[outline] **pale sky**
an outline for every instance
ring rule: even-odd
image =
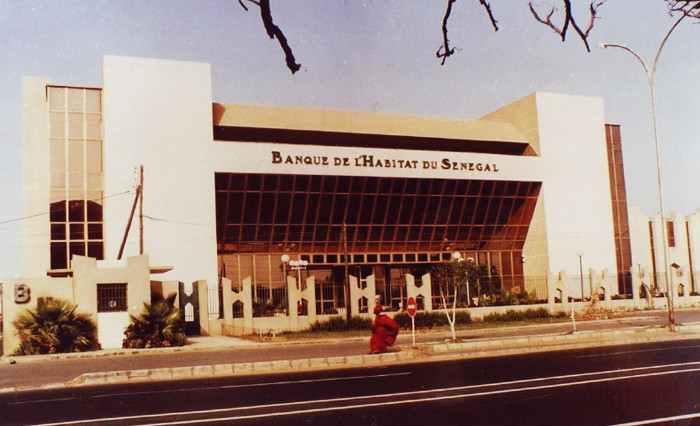
[[[442,66],[434,54],[441,43],[441,26],[446,0],[271,0],[273,19],[284,31],[302,69],[293,76],[286,67],[279,44],[267,37],[254,4],[247,13],[235,0],[178,0],[160,1],[66,0],[60,1],[0,0],[0,139],[3,149],[0,161],[3,177],[0,183],[0,279],[16,275],[21,269],[21,159],[22,127],[21,76],[49,76],[56,84],[101,87],[102,55],[120,55],[206,62],[211,64],[214,101],[242,104],[340,109],[451,118],[474,119],[536,91],[565,93],[603,98],[607,123],[621,125],[629,204],[652,216],[659,210],[649,87],[642,67],[627,51],[595,48],[600,42],[623,44],[635,50],[650,66],[662,39],[675,20],[668,16],[664,0],[609,0],[601,9],[589,42],[593,50],[589,54],[572,31],[564,44],[550,29],[534,21],[527,10],[527,0],[490,1],[501,30],[494,32],[478,0],[457,0],[449,24],[450,42],[459,51]],[[700,25],[687,20],[674,31],[659,60],[656,83],[665,211],[688,215],[700,208],[700,62]],[[538,2],[543,7],[560,2]]]

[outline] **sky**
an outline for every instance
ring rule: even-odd
[[[500,29],[495,33],[478,0],[455,1],[448,28],[450,43],[458,51],[442,65],[435,55],[442,42],[441,24],[447,0],[271,0],[272,16],[287,38],[302,69],[292,76],[277,41],[267,38],[255,4],[244,10],[237,0],[61,0],[0,0],[0,171],[0,278],[16,276],[21,269],[21,180],[22,118],[21,77],[44,76],[61,85],[100,87],[103,55],[117,55],[205,62],[211,64],[213,101],[224,103],[364,111],[473,120],[536,91],[563,93],[603,98],[607,123],[621,125],[628,202],[650,216],[659,211],[651,101],[647,77],[640,63],[624,50],[595,48],[601,42],[621,44],[635,50],[650,67],[662,40],[674,21],[663,0],[609,0],[602,6],[589,39],[590,53],[572,31],[564,42],[549,28],[536,22],[529,13],[527,0],[490,1]],[[700,25],[687,20],[675,29],[658,60],[655,81],[665,211],[688,215],[700,209],[700,89]],[[575,12],[584,26],[588,23],[587,1],[578,0]],[[536,2],[545,11],[560,1]],[[552,18],[560,23],[561,9]]]

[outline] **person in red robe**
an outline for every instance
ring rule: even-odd
[[[392,346],[396,341],[400,327],[392,318],[382,313],[382,307],[378,304],[374,309],[375,318],[371,326],[372,334],[370,341],[370,353],[374,354],[387,352],[388,346]]]

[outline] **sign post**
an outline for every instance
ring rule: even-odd
[[[416,345],[415,340],[415,320],[414,318],[416,313],[417,305],[416,307],[416,302],[414,297],[409,297],[407,300],[407,309],[406,309],[409,316],[411,317],[412,321],[412,339],[413,347],[417,346]]]

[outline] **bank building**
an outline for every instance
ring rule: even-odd
[[[337,314],[369,315],[376,300],[393,312],[400,312],[411,295],[425,311],[439,309],[439,294],[428,272],[435,263],[463,260],[487,266],[479,288],[494,291],[526,292],[552,310],[565,309],[567,303],[599,297],[602,303],[642,304],[658,273],[665,271],[660,255],[664,243],[652,230],[665,225],[627,208],[619,125],[606,123],[602,98],[536,92],[474,120],[403,116],[378,113],[255,106],[213,101],[210,64],[156,59],[109,56],[103,58],[102,87],[67,87],[48,78],[28,77],[23,80],[23,269],[21,277],[3,280],[4,350],[8,354],[17,344],[10,331],[12,318],[46,295],[68,299],[96,317],[102,347],[120,347],[124,328],[154,293],[176,292],[190,333],[237,335],[269,330],[295,330]],[[678,249],[674,288],[688,297],[694,292],[691,260],[697,245],[698,219],[695,215],[671,220]],[[472,294],[475,316],[481,294]]]

